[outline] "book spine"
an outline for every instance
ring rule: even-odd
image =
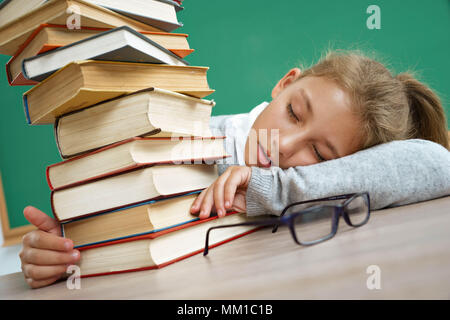
[[[52,212],[54,217],[57,221],[61,223],[62,222],[58,216],[56,211],[54,207],[54,191],[51,191],[50,199],[51,207]]]
[[[58,133],[59,122],[61,117],[57,117],[55,120],[54,125],[54,133],[55,141],[57,148],[59,154],[62,159],[64,159],[64,157],[61,148]]]
[[[27,96],[25,93],[23,96],[23,102],[24,110],[26,118],[28,124],[31,125],[31,121],[29,113],[28,101]]]
[[[8,82],[10,86],[13,86],[13,81],[12,76],[10,70],[10,65],[15,58],[15,56],[13,56],[7,63],[5,67],[6,67],[6,73]]]
[[[61,236],[61,237],[65,237],[65,228],[64,230],[65,225],[64,224],[60,224]]]
[[[47,166],[46,171],[46,177],[47,183],[49,187],[50,190],[53,191],[55,189],[52,184],[51,181],[50,176],[50,172],[49,174],[51,166]]]

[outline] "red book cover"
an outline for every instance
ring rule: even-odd
[[[83,251],[90,249],[95,248],[117,244],[127,242],[140,240],[147,239],[154,239],[163,235],[186,228],[190,227],[213,220],[218,218],[217,215],[209,218],[192,222],[178,226],[158,232],[124,239],[116,240],[110,242],[98,244],[90,246],[86,246],[78,249],[83,256]],[[200,249],[167,262],[159,265],[140,268],[123,270],[111,272],[101,273],[82,275],[81,278],[85,278],[89,277],[123,273],[127,272],[131,272],[147,270],[154,269],[159,269],[174,263],[185,259],[200,253],[204,250]],[[231,241],[237,239],[261,229],[263,227],[256,227],[239,235],[237,235],[232,237],[211,245],[208,248],[210,249],[221,245]],[[239,212],[234,211],[231,211],[226,214],[228,215],[235,214]]]
[[[108,177],[145,167],[161,164],[169,164],[173,162],[171,160],[162,162],[143,163],[131,165],[121,169],[109,172],[67,185],[56,188],[53,187],[49,172],[51,168],[95,154],[114,148],[127,143],[130,143],[137,140],[171,140],[171,137],[134,137],[129,139],[122,141],[113,144],[93,151],[85,154],[80,155],[58,163],[50,165],[46,169],[46,176],[47,182],[51,191],[55,191],[72,187]],[[192,158],[177,161],[184,163],[198,163],[201,161],[205,161],[222,159],[230,157],[230,155],[225,155],[221,157],[214,157],[198,159]],[[193,140],[204,140],[225,139],[225,136],[214,136],[212,137],[187,137],[179,138],[184,140],[188,139]]]
[[[6,64],[6,71],[8,82],[11,86],[15,86],[34,85],[40,82],[38,82],[26,79],[23,75],[22,72],[17,76],[13,79],[11,74],[10,69],[11,64],[17,57],[39,33],[43,29],[46,27],[59,28],[68,28],[64,25],[46,24],[42,24],[37,28],[33,32],[27,39],[19,48],[18,50]],[[172,52],[181,58],[183,58],[192,53],[195,49],[168,49]],[[44,46],[39,50],[38,54],[46,52],[64,46],[60,44],[44,44]],[[112,29],[110,28],[101,28],[85,27],[81,27],[81,30],[88,30],[107,31]],[[161,32],[156,32],[140,31],[141,34],[155,34],[164,35],[169,33]],[[170,33],[170,35],[188,37],[188,34],[178,34]]]

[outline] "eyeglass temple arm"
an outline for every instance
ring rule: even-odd
[[[282,218],[286,212],[288,208],[289,208],[295,205],[305,204],[322,201],[330,201],[343,199],[347,199],[351,197],[357,193],[349,193],[351,194],[347,194],[341,195],[328,197],[310,200],[292,203],[285,207],[279,217]],[[279,223],[276,223],[272,230],[272,234],[276,232],[279,226]]]
[[[274,219],[269,219],[257,221],[250,221],[234,224],[225,225],[217,226],[212,227],[207,230],[205,242],[205,246],[203,254],[205,256],[208,254],[209,250],[209,237],[210,231],[216,229],[233,227],[242,226],[254,225],[255,226],[265,226],[277,224],[279,220],[279,218],[272,218]]]

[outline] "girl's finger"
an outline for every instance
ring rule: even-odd
[[[225,181],[226,179],[230,174],[230,169],[227,169],[218,179],[207,188],[203,190],[193,203],[191,207],[191,213],[196,213],[200,208],[207,192],[208,192],[208,189],[213,188],[213,187],[217,182],[221,180]]]
[[[59,277],[66,273],[67,265],[42,266],[30,264],[25,264],[22,268],[25,277],[30,278],[34,280],[43,280],[56,277]]]
[[[72,264],[78,261],[80,257],[80,254],[78,250],[74,250],[71,252],[62,252],[26,247],[21,253],[21,259],[24,264],[47,265],[51,265]]]
[[[194,214],[199,211],[199,210],[201,203],[202,203],[207,191],[207,188],[200,193],[194,201],[192,205],[191,204],[191,208],[190,212],[193,214]]]
[[[214,204],[213,195],[214,185],[211,185],[207,190],[205,196],[201,205],[201,208],[199,217],[200,219],[204,219],[209,217],[213,206]]]
[[[241,180],[241,176],[238,174],[232,174],[227,180],[225,184],[224,191],[225,206],[227,209],[231,208],[233,204],[236,191],[240,184],[242,179]]]
[[[49,285],[53,283],[61,278],[61,276],[57,276],[59,277],[53,277],[48,279],[42,280],[34,280],[30,278],[25,278],[26,281],[31,288],[38,288],[43,287]]]
[[[73,249],[73,241],[69,239],[63,238],[50,233],[39,230],[34,231],[30,232],[23,237],[23,245],[39,249],[44,249],[60,251],[69,251]]]
[[[233,174],[233,168],[229,167],[216,181],[214,185],[214,189],[213,196],[214,204],[217,211],[218,216],[221,217],[225,216],[226,212],[226,210],[224,206],[224,186],[229,177]]]
[[[226,210],[225,212],[224,201],[224,186],[227,180],[217,180],[214,187],[213,196],[214,204],[216,208],[218,216],[221,217],[225,216]]]
[[[61,235],[61,231],[58,222],[47,215],[43,212],[36,208],[31,206],[27,206],[24,210],[24,215],[27,220],[41,230],[58,235]]]

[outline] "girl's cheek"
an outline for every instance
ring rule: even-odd
[[[279,167],[283,169],[286,169],[290,167],[302,166],[306,166],[318,163],[317,159],[315,159],[311,152],[308,151],[307,148],[303,148],[299,150],[294,154],[293,154],[287,159],[280,160],[280,164]]]

